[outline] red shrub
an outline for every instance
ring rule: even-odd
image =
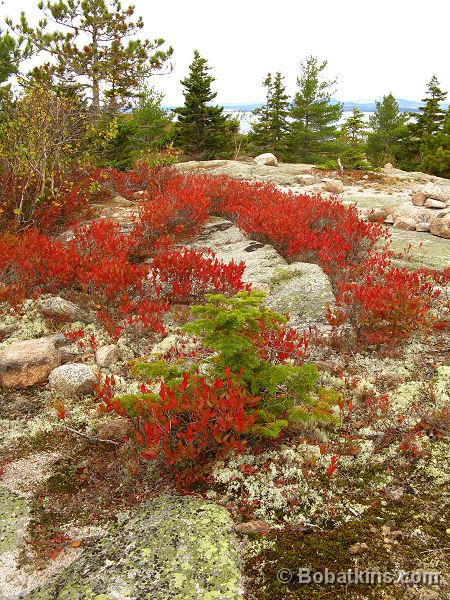
[[[157,254],[150,263],[150,276],[155,285],[162,285],[162,295],[174,302],[182,303],[203,298],[205,294],[215,291],[231,295],[250,286],[243,285],[242,278],[245,267],[243,262],[237,264],[232,261],[228,264],[224,264],[215,257],[214,253],[210,251],[205,254],[199,251],[185,248],[179,250],[169,251]]]
[[[233,381],[227,368],[224,380],[218,379],[212,384],[208,384],[205,380],[197,375],[184,375],[182,384],[171,388],[162,383],[158,396],[147,393],[143,385],[143,394],[135,406],[137,435],[137,441],[143,447],[142,456],[150,460],[162,455],[166,464],[185,468],[190,464],[208,460],[212,456],[219,456],[232,449],[238,451],[244,449],[245,441],[240,437],[255,424],[257,417],[256,408],[259,402],[259,398],[252,396],[240,385],[239,381]],[[109,384],[109,389],[100,387],[100,397],[103,402],[101,410],[107,412],[113,411],[121,415],[128,414],[118,398],[113,400],[113,388]]]

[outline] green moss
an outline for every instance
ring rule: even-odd
[[[319,599],[332,598],[336,600],[347,598],[378,599],[385,597],[399,600],[405,598],[405,587],[390,585],[329,585],[299,584],[295,577],[300,568],[323,572],[327,569],[333,572],[340,572],[358,568],[397,574],[401,571],[418,571],[422,570],[445,572],[445,566],[430,551],[448,544],[445,515],[441,511],[441,504],[434,504],[433,499],[408,495],[403,498],[401,503],[373,508],[359,519],[332,530],[315,530],[305,534],[289,528],[270,534],[265,549],[255,554],[250,546],[249,557],[246,563],[245,570],[249,581],[253,582],[251,593],[255,600]],[[281,568],[293,572],[292,582],[288,584],[278,581],[277,574]],[[367,549],[356,555],[349,553],[349,547],[355,544],[366,544]],[[439,589],[439,598],[448,597],[443,589]]]
[[[26,506],[24,501],[0,486],[0,561],[1,559],[1,553],[8,551],[15,547],[18,541],[18,532],[24,524],[26,517]]]

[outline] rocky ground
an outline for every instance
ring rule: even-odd
[[[339,409],[340,425],[287,431],[281,442],[249,447],[245,454],[215,463],[209,484],[192,496],[181,496],[155,464],[144,467],[135,461],[129,445],[117,445],[128,427],[123,419],[98,414],[91,392],[98,372],[115,375],[119,392],[137,390],[138,383],[129,375],[129,363],[137,356],[155,356],[179,343],[179,327],[186,318],[186,307],[176,307],[167,319],[168,337],[153,341],[123,338],[113,345],[94,317],[75,304],[54,297],[26,302],[22,315],[10,314],[0,322],[0,553],[0,598],[5,599],[211,599],[378,598],[450,599],[450,583],[448,579],[450,459],[448,444],[450,375],[450,339],[446,331],[424,338],[418,335],[402,347],[371,353],[329,341],[324,309],[334,300],[331,284],[319,266],[302,263],[288,264],[272,247],[247,239],[229,220],[211,217],[193,246],[212,248],[221,260],[245,260],[245,279],[268,293],[267,304],[280,312],[290,311],[292,325],[301,329],[316,327],[308,358],[320,367],[322,389],[346,400]],[[339,196],[343,202],[355,202],[365,216],[368,210],[410,202],[412,190],[431,181],[448,189],[448,182],[424,175],[391,171],[343,178]],[[275,167],[226,161],[184,164],[178,168],[273,182],[282,187],[308,193],[331,188],[338,175],[312,170],[310,165],[282,165]],[[355,568],[393,572],[396,582],[382,585],[302,585],[295,577],[299,568],[340,572]],[[391,229],[396,248],[412,244],[413,262],[431,266],[448,266],[450,240],[424,232]],[[136,206],[118,199],[98,210],[127,226]],[[440,584],[424,585],[399,579],[400,573],[442,572]],[[71,345],[61,333],[82,328],[97,340],[97,347]],[[63,397],[67,419],[62,422],[56,417],[55,402]]]

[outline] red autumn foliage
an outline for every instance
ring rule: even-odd
[[[224,379],[218,379],[209,385],[201,376],[185,374],[182,382],[179,386],[169,387],[162,382],[158,396],[147,393],[144,386],[142,398],[135,404],[137,442],[146,449],[141,453],[143,458],[151,460],[161,455],[167,465],[187,468],[194,463],[203,463],[213,456],[221,456],[231,450],[242,451],[246,443],[240,436],[255,424],[257,417],[255,408],[259,402],[259,398],[251,395],[240,385],[239,379],[232,379],[229,369],[225,369]],[[113,382],[110,378],[104,387],[98,387],[99,397],[103,403],[100,409],[105,412],[115,412],[121,416],[127,412],[118,399],[113,399]]]

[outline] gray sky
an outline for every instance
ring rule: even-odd
[[[262,79],[268,71],[280,70],[285,74],[288,91],[293,93],[300,60],[310,53],[328,61],[328,76],[338,78],[337,98],[351,100],[373,99],[391,91],[398,97],[418,100],[423,96],[425,87],[432,74],[436,73],[444,89],[450,91],[450,0],[376,0],[372,3],[353,0],[278,0],[228,0],[222,3],[215,0],[134,0],[136,13],[144,17],[145,26],[143,34],[147,37],[164,37],[174,48],[175,69],[171,75],[153,77],[152,84],[165,94],[165,104],[176,104],[182,101],[182,88],[179,82],[185,75],[195,47],[207,58],[217,80],[218,102],[251,102],[263,99]],[[23,9],[33,22],[39,12],[35,7],[37,0],[5,0],[0,7],[0,16],[16,16]]]

